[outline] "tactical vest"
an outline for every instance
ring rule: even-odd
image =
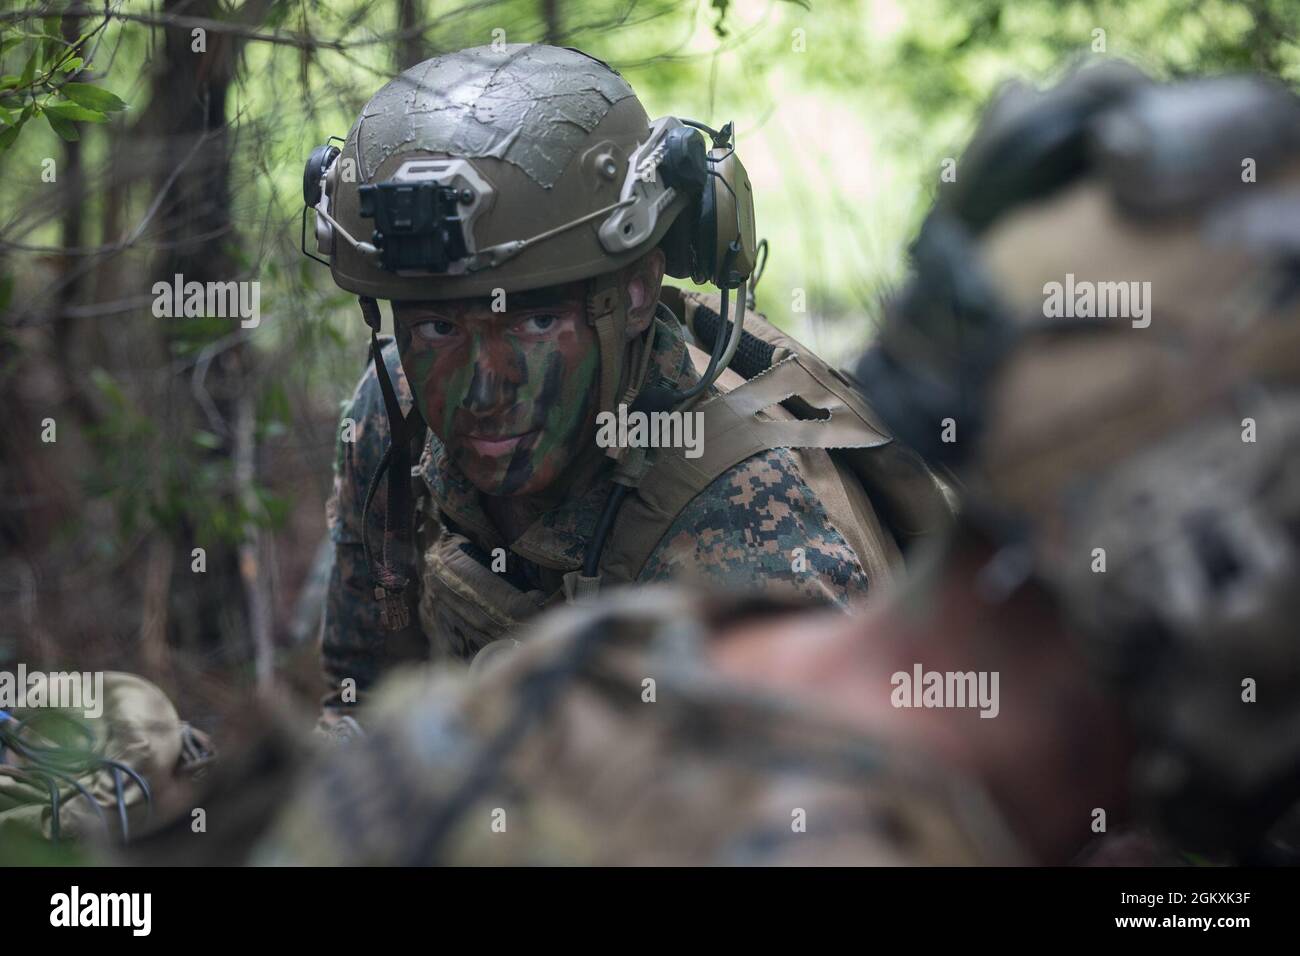
[[[522,590],[489,567],[477,545],[433,516],[420,524],[421,578],[418,619],[435,655],[470,660],[486,645],[510,636],[517,626],[549,605],[587,600],[598,587],[634,582],[682,510],[715,480],[751,456],[778,448],[789,449],[804,480],[854,552],[871,585],[873,597],[886,587],[901,567],[902,555],[917,539],[946,525],[952,514],[948,490],[914,453],[893,441],[844,376],[754,312],[746,312],[744,337],[733,361],[714,384],[715,392],[690,409],[704,415],[701,457],[687,458],[685,448],[656,448],[654,462],[622,506],[601,558],[599,579],[585,579],[577,567],[549,575],[553,588]],[[728,333],[713,306],[717,298],[665,287],[661,298],[686,327],[689,353],[698,373],[705,369],[715,336]]]

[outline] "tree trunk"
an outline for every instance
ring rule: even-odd
[[[544,39],[547,44],[556,45],[561,45],[563,36],[559,6],[559,0],[541,0],[542,14],[544,25]]]
[[[167,192],[150,230],[164,243],[147,278],[148,285],[182,275],[182,282],[225,282],[242,279],[228,250],[236,239],[230,215],[230,156],[225,107],[235,61],[233,40],[226,34],[211,29],[196,36],[192,28],[165,25],[149,110],[153,139],[152,194]],[[177,552],[171,584],[173,630],[185,643],[230,658],[247,659],[247,616],[236,597],[244,592],[236,544],[213,540],[197,541],[193,514],[182,528],[160,528],[158,534],[172,534]],[[202,380],[176,379],[169,383],[168,409],[159,409],[164,454],[175,456],[182,467],[225,463],[233,475],[235,409],[240,394],[251,385],[246,374],[253,360],[243,343],[215,349],[212,362],[203,365]],[[199,18],[221,19],[219,0],[164,0],[162,13]],[[170,344],[189,319],[157,319],[164,362],[171,354]],[[216,433],[223,442],[203,458],[192,441],[196,427]],[[192,548],[205,547],[206,572],[193,572]],[[214,335],[213,342],[240,329],[237,320]],[[238,490],[232,484],[225,506],[238,502]]]
[[[420,0],[398,0],[398,16],[399,38],[394,49],[397,71],[403,71],[423,61],[428,55],[421,28],[423,24],[423,10]]]

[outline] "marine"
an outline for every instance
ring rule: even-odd
[[[320,645],[328,685],[323,726],[353,713],[379,677],[403,661],[471,662],[490,643],[515,640],[517,627],[546,607],[583,601],[620,584],[694,580],[742,592],[797,595],[847,609],[883,591],[901,564],[903,546],[948,515],[940,481],[895,446],[840,377],[746,306],[756,255],[751,188],[730,131],[672,117],[650,121],[629,85],[610,66],[577,51],[538,45],[464,49],[414,66],[376,93],[343,143],[312,151],[303,188],[318,247],[339,286],[354,292],[374,334],[382,323],[378,300],[391,301],[394,341],[372,336],[372,359],[343,416],[327,521],[336,550]],[[602,441],[596,424],[609,418],[690,420],[670,449],[635,440]],[[718,286],[711,296],[664,286],[665,274]],[[892,487],[877,495],[860,469]]]
[[[853,375],[896,434],[960,476],[960,522],[875,611],[845,615],[781,600],[659,585],[625,589],[538,617],[527,640],[467,673],[406,671],[375,696],[365,737],[335,749],[298,783],[297,794],[255,856],[259,862],[377,864],[1035,864],[1086,860],[1123,824],[1154,828],[1170,843],[1227,863],[1294,860],[1295,836],[1276,829],[1295,800],[1300,653],[1293,636],[1300,560],[1300,282],[1294,253],[1300,246],[1300,101],[1291,91],[1252,76],[1158,84],[1119,64],[1081,71],[1046,93],[1016,86],[993,104],[963,158],[960,188],[941,195],[913,246],[913,275]],[[1068,269],[1091,279],[1124,274],[1154,282],[1150,327],[1104,320],[1080,324],[1042,317],[1043,279]],[[892,703],[890,674],[916,670],[1000,674],[998,717],[985,720],[976,708],[901,708]],[[1242,415],[1267,419],[1268,440],[1241,441]],[[1252,155],[1268,173],[1243,190],[1238,154]],[[1242,690],[1244,676],[1267,688],[1267,707]],[[944,419],[962,424],[960,443],[942,441]],[[1162,146],[1195,143],[1199,162]],[[1109,554],[1105,574],[1092,569],[1096,547]],[[1133,152],[1133,129],[1150,148]]]

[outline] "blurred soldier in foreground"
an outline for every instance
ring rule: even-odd
[[[468,676],[404,674],[376,697],[370,730],[307,774],[254,858],[267,863],[971,864],[1067,862],[1128,819],[1162,827],[1183,847],[1210,850],[1229,860],[1268,860],[1279,848],[1265,836],[1300,792],[1300,652],[1294,639],[1300,483],[1300,105],[1291,93],[1249,78],[1159,86],[1118,67],[1083,72],[1044,96],[1015,89],[996,102],[959,167],[959,186],[938,201],[914,248],[915,279],[892,307],[880,339],[856,373],[902,436],[964,477],[963,517],[944,549],[884,607],[856,618],[668,589],[629,590],[543,619],[517,651],[480,662]],[[1137,282],[1146,301],[1098,307],[1098,285]],[[1057,317],[1067,283],[1073,317]]]
[[[260,859],[304,863],[985,863],[1066,861],[1128,817],[1164,826],[1185,846],[1259,859],[1262,836],[1300,792],[1300,649],[1294,639],[1300,483],[1300,107],[1285,89],[1238,77],[1161,87],[1119,67],[1084,71],[1045,96],[1017,89],[997,101],[914,245],[915,275],[856,374],[902,437],[965,478],[965,513],[945,552],[882,612],[851,618],[645,590],[547,619],[531,641],[468,679],[400,680],[375,704],[374,729],[306,780]]]
[[[325,724],[351,713],[377,678],[396,662],[424,658],[467,661],[543,608],[588,597],[604,584],[681,580],[849,606],[886,584],[899,560],[899,542],[927,522],[897,518],[855,471],[859,464],[918,512],[945,507],[937,485],[914,458],[910,467],[841,378],[753,313],[744,322],[755,334],[742,351],[728,316],[731,291],[739,288],[739,314],[756,257],[751,189],[728,125],[719,131],[671,116],[651,122],[628,83],[609,66],[578,51],[536,44],[462,50],[414,66],[376,93],[340,148],[321,145],[309,159],[303,185],[318,244],[338,285],[358,294],[367,323],[378,332],[380,298],[392,301],[396,344],[384,347],[373,337],[374,358],[344,415],[328,521],[336,552],[321,645],[330,687]],[[836,411],[830,428],[807,410],[774,407],[795,390]],[[716,285],[722,295],[710,298],[660,287],[665,274]],[[619,421],[618,440],[602,440],[602,415]],[[662,421],[677,428],[664,448]],[[768,366],[781,373],[746,382]]]

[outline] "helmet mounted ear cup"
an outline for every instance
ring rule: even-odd
[[[707,150],[698,124],[689,123],[672,129],[665,138],[665,154],[659,168],[666,184],[692,197],[688,207],[680,214],[660,244],[666,256],[666,274],[728,289],[738,287],[752,272],[757,259],[751,186],[742,164],[736,156],[729,125],[720,132],[711,132],[714,148]]]
[[[660,174],[667,185],[685,192],[689,195],[698,195],[704,188],[709,177],[708,160],[703,137],[698,130],[688,126],[679,126],[669,130],[665,137],[665,153],[660,165]]]
[[[698,130],[689,126],[682,126],[670,130],[666,138],[664,159],[660,166],[660,172],[666,184],[690,196],[689,205],[678,217],[660,244],[666,255],[666,273],[672,276],[702,282],[708,278],[699,260],[701,250],[706,247],[701,243],[701,228],[707,196],[711,193],[707,155],[703,136]]]
[[[709,180],[701,194],[694,234],[692,264],[694,281],[702,283],[711,281],[717,273],[717,242],[718,234],[716,182]]]
[[[340,153],[339,149],[331,144],[326,144],[313,149],[305,165],[303,184],[304,201],[308,207],[315,207],[323,197],[321,184],[323,177]]]
[[[698,200],[687,207],[674,221],[659,244],[665,256],[665,275],[677,278],[693,278],[696,272],[692,259],[693,251],[692,239],[698,226]]]

